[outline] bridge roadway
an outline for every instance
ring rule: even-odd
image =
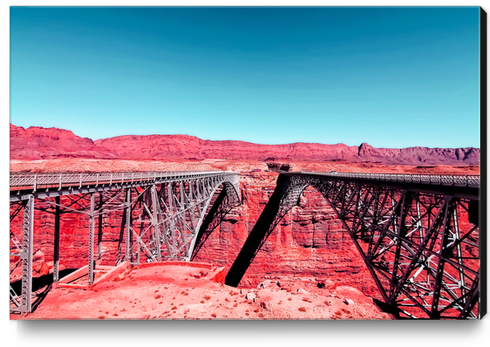
[[[93,192],[99,192],[116,189],[135,187],[145,187],[155,184],[159,184],[171,182],[179,182],[183,180],[195,180],[201,178],[205,178],[221,176],[236,176],[233,183],[237,185],[238,174],[233,172],[221,171],[170,171],[166,172],[112,172],[90,173],[44,173],[40,174],[32,173],[10,173],[10,202],[16,202],[22,200],[27,200],[31,195],[35,198],[40,198],[53,197],[57,196]],[[234,188],[238,189],[238,185]]]
[[[482,220],[480,210],[480,176],[424,175],[320,172],[279,172],[276,187],[225,279],[227,285],[238,286],[247,269],[279,222],[293,207],[297,206],[302,193],[309,185],[317,190],[329,203],[350,236],[372,277],[388,310],[399,318],[460,319],[481,317],[486,311],[486,302],[480,300],[480,281],[480,271],[486,272],[484,260],[480,269],[480,245],[485,246],[485,233],[480,234],[479,229]]]
[[[334,180],[339,180],[364,184],[381,186],[394,189],[398,189],[415,192],[420,192],[438,194],[449,194],[455,197],[473,200],[479,200],[480,186],[480,175],[443,175],[415,174],[372,173],[368,173],[320,172],[302,172],[282,172],[280,173],[287,176],[318,177]]]
[[[206,228],[217,224],[216,219],[220,218],[219,212],[224,209],[228,210],[240,204],[238,173],[225,171],[173,172],[77,173],[10,173],[10,239],[11,273],[21,262],[22,268],[22,279],[20,296],[11,286],[10,294],[11,302],[11,312],[29,313],[32,309],[32,260],[34,229],[34,214],[35,204],[37,214],[47,213],[54,216],[54,269],[53,278],[55,286],[59,281],[59,260],[60,220],[63,213],[77,213],[88,217],[88,285],[94,284],[95,256],[100,260],[103,255],[101,244],[102,240],[103,218],[115,213],[121,218],[121,232],[119,236],[116,265],[126,260],[135,265],[145,261],[180,260],[190,260],[196,247]],[[96,219],[98,227],[97,254],[94,253]],[[23,216],[22,223],[12,223],[17,216]]]

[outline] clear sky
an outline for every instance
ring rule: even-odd
[[[172,8],[94,8],[12,7],[10,13],[10,123],[25,127],[32,126],[57,127],[71,130],[77,135],[94,139],[131,134],[190,134],[204,139],[221,140],[228,139],[270,144],[300,142],[357,145],[366,142],[376,147],[480,147],[479,68],[479,7],[419,8]]]

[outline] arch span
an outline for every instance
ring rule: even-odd
[[[209,198],[204,205],[202,210],[201,217],[196,227],[197,232],[193,238],[187,253],[187,259],[192,260],[196,253],[196,250],[199,250],[209,235],[221,221],[222,217],[228,213],[232,209],[240,204],[240,199],[238,186],[238,182],[234,183],[227,181],[223,181],[214,188]],[[219,187],[221,189],[212,205],[213,206],[209,206]]]
[[[397,186],[385,182],[369,181],[356,178],[336,177],[297,173],[279,174],[275,190],[251,232],[225,280],[228,285],[237,286],[253,259],[275,227],[288,211],[297,204],[299,197],[307,186],[312,186],[323,195],[334,210],[349,234],[372,276],[385,303],[394,314],[402,318],[451,318],[455,319],[474,318],[478,317],[479,279],[479,229],[471,215],[472,207],[478,204],[478,198],[470,191],[456,189],[454,194],[446,187],[421,187],[404,184]]]
[[[166,260],[182,260],[187,261],[191,259],[202,225],[206,218],[209,206],[219,188],[227,198],[226,203],[231,208],[240,204],[238,189],[238,176],[224,174],[189,180],[179,180],[151,186],[145,193],[140,195],[136,204],[143,205],[132,209],[144,212],[138,218],[148,219],[149,225],[135,237],[135,242],[131,242],[130,249],[130,258],[138,263],[140,258],[144,253],[147,262]]]

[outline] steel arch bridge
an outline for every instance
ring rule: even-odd
[[[54,213],[54,263],[53,282],[59,283],[59,263],[60,221],[62,213],[78,213],[86,216],[89,225],[88,260],[88,285],[92,285],[94,281],[95,262],[93,257],[101,258],[102,216],[118,210],[121,215],[121,231],[116,261],[116,265],[126,260],[132,264],[168,260],[190,260],[205,228],[210,224],[217,215],[207,212],[226,207],[227,211],[240,204],[238,173],[221,171],[207,171],[203,172],[158,172],[47,174],[10,174],[10,245],[11,271],[20,264],[22,271],[21,293],[17,293],[10,287],[11,312],[30,313],[33,305],[32,280],[34,224],[34,209],[47,213]],[[15,233],[12,229],[12,221],[17,216],[22,218],[22,230]],[[96,219],[98,226],[97,255],[94,249]]]
[[[297,205],[300,196],[306,187],[311,186],[323,195],[335,212],[349,234],[372,276],[387,307],[397,318],[454,319],[477,318],[484,303],[478,303],[480,296],[480,250],[481,240],[479,230],[479,197],[480,176],[409,175],[391,174],[281,172],[278,178],[276,188],[226,277],[225,284],[236,287],[269,235],[290,209]]]

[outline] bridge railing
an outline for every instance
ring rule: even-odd
[[[337,172],[328,172],[324,173],[314,172],[301,172],[303,173],[337,177],[370,180],[413,183],[437,185],[457,186],[464,187],[473,187],[480,188],[480,175],[440,175],[418,174],[402,174],[380,173],[359,173]]]
[[[89,173],[57,173],[35,174],[10,174],[10,187],[32,187],[35,189],[40,186],[55,185],[63,186],[66,185],[74,185],[78,184],[81,186],[88,183],[97,185],[100,184],[127,183],[131,182],[152,181],[160,179],[180,179],[227,174],[232,174],[231,172],[219,171],[175,171],[155,172],[111,172]]]

